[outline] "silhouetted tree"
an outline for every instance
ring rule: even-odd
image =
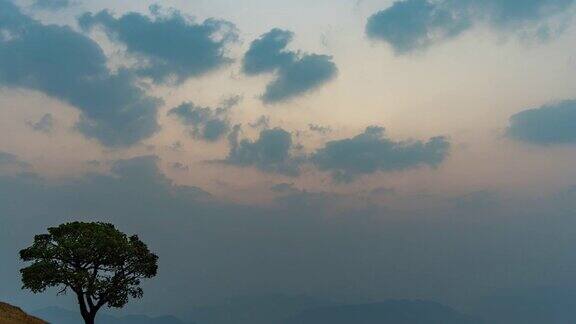
[[[129,237],[115,228],[113,224],[73,222],[49,228],[47,234],[36,235],[32,246],[20,251],[20,256],[23,261],[34,262],[21,270],[23,289],[28,289],[35,293],[43,292],[50,287],[59,287],[59,294],[65,294],[69,289],[76,294],[81,314],[86,324],[93,324],[98,310],[103,306],[122,308],[130,298],[141,298],[144,292],[139,286],[142,279],[154,277],[157,273],[157,256],[149,251],[146,245],[135,235]]]

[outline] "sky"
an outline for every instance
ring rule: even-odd
[[[72,220],[112,222],[127,233],[138,233],[160,257],[159,277],[145,285],[145,297],[128,310],[155,314],[184,312],[190,305],[207,304],[233,296],[277,293],[312,296],[352,302],[402,298],[429,299],[464,308],[487,296],[541,287],[572,289],[576,267],[576,169],[576,46],[576,0],[397,0],[240,0],[145,1],[43,0],[0,0],[0,260],[0,298],[33,308],[67,302],[52,295],[32,295],[19,289],[17,252],[48,227]]]

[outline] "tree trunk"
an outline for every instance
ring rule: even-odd
[[[95,322],[95,313],[87,312],[89,313],[83,314],[82,315],[82,316],[84,320],[85,324],[94,324]]]
[[[82,317],[84,320],[85,324],[94,324],[95,322],[95,314],[91,314],[87,312],[81,312]]]
[[[91,312],[86,305],[85,299],[83,294],[81,293],[77,293],[77,297],[80,309],[80,311],[81,315],[84,320],[85,324],[94,324],[95,322],[95,317],[96,313],[95,312]]]

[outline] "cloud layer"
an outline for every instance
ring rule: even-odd
[[[228,116],[230,109],[236,105],[240,101],[240,96],[235,96],[228,99],[223,102],[222,106],[214,109],[206,107],[197,106],[190,102],[185,102],[169,111],[167,115],[172,115],[177,116],[180,121],[185,125],[189,127],[190,134],[194,137],[208,141],[217,141],[227,134],[230,130],[230,121]]]
[[[576,100],[567,100],[557,103],[543,106],[539,108],[531,109],[520,112],[514,115],[510,119],[510,124],[507,130],[507,135],[514,139],[530,143],[543,145],[552,144],[576,144]]]
[[[329,171],[334,181],[344,183],[351,182],[360,176],[379,172],[401,171],[424,166],[436,167],[442,163],[449,154],[450,144],[447,138],[440,136],[434,137],[425,142],[412,140],[404,141],[395,141],[386,137],[384,128],[376,126],[367,127],[364,132],[351,138],[329,141],[311,154],[307,155],[300,151],[302,147],[293,143],[292,134],[281,128],[267,129],[261,130],[257,140],[240,139],[241,129],[240,125],[236,125],[229,136],[230,152],[225,162],[231,165],[246,167],[251,166],[268,173],[276,173],[291,176],[299,176],[302,165],[312,165],[321,171]]]
[[[51,10],[56,10],[64,8],[69,6],[73,3],[69,0],[34,0],[33,5],[35,8]]]
[[[146,297],[139,305],[143,310],[152,306],[159,312],[170,310],[188,311],[194,305],[235,295],[255,295],[270,291],[348,299],[356,296],[383,299],[398,296],[416,296],[445,301],[457,301],[461,298],[473,299],[506,286],[521,287],[552,283],[567,284],[574,282],[571,275],[576,268],[573,247],[576,243],[575,193],[573,189],[556,196],[526,201],[515,201],[499,198],[502,203],[496,204],[483,197],[466,199],[490,205],[482,208],[463,207],[450,197],[447,209],[445,198],[434,196],[433,208],[424,208],[423,199],[401,193],[396,194],[410,203],[410,210],[397,210],[366,203],[350,202],[351,197],[322,192],[308,192],[287,184],[274,188],[281,198],[270,206],[249,206],[218,200],[197,187],[177,185],[168,179],[158,168],[159,159],[152,155],[113,162],[109,172],[52,181],[30,173],[0,177],[0,214],[2,218],[0,229],[0,259],[4,260],[0,272],[1,278],[17,278],[20,265],[16,257],[18,249],[29,244],[34,235],[45,231],[46,227],[73,220],[113,222],[126,233],[138,233],[160,257],[160,276],[146,286]],[[0,291],[0,298],[28,303],[35,300],[21,290],[17,280],[7,280]],[[63,301],[53,293],[44,294],[42,301],[51,304]]]
[[[161,101],[145,94],[135,83],[134,75],[128,71],[122,70],[115,74],[110,73],[106,65],[106,58],[101,48],[89,38],[67,27],[52,25],[45,25],[22,14],[18,8],[7,0],[0,0],[0,29],[3,33],[0,39],[0,86],[36,90],[64,101],[78,108],[82,112],[77,127],[85,136],[96,139],[107,146],[129,146],[149,137],[159,129],[156,119],[156,111]]]
[[[236,27],[230,22],[214,19],[208,19],[201,23],[195,23],[188,17],[177,10],[172,10],[168,13],[163,14],[158,6],[151,6],[152,17],[132,12],[116,18],[108,11],[101,11],[95,14],[87,13],[79,18],[79,22],[82,28],[89,30],[96,26],[102,26],[108,35],[114,40],[126,46],[128,52],[145,61],[135,70],[139,75],[146,76],[159,83],[172,82],[180,83],[191,77],[198,76],[214,70],[233,61],[226,55],[227,45],[237,40],[237,34]]]
[[[286,50],[293,37],[293,33],[285,30],[273,29],[267,33],[262,35],[251,43],[249,50],[245,54],[243,60],[243,72],[248,75],[255,75],[272,72],[276,73],[276,78],[268,84],[261,100],[267,103],[275,103],[285,101],[312,91],[320,87],[335,77],[337,73],[337,68],[331,56],[314,54],[303,54]]]
[[[299,175],[300,171],[298,159],[294,157],[294,153],[295,147],[290,133],[281,128],[265,129],[261,131],[258,138],[253,141],[249,139],[240,139],[240,127],[238,124],[229,136],[230,147],[230,151],[225,161],[227,164],[239,166],[243,167],[252,166],[264,172],[275,173],[291,176],[295,176]]]
[[[32,130],[43,133],[51,133],[54,127],[54,119],[52,115],[53,114],[47,113],[42,116],[37,122],[27,122],[27,124]]]
[[[553,26],[547,23],[547,19],[560,14],[574,4],[575,0],[530,0],[526,1],[504,0],[401,0],[393,3],[389,8],[379,11],[369,18],[366,27],[366,33],[370,38],[386,42],[391,45],[397,54],[403,54],[427,48],[435,44],[455,37],[479,23],[484,22],[496,29],[504,31],[511,31],[530,32],[541,38],[549,37],[554,31]]]
[[[7,152],[1,151],[0,152],[0,172],[14,170],[21,171],[29,168],[30,166],[29,164],[21,160],[15,155]]]
[[[374,173],[378,171],[386,172],[404,170],[424,165],[433,166],[439,165],[448,155],[450,144],[445,137],[434,137],[426,142],[418,141],[408,141],[396,142],[385,137],[384,128],[373,126],[367,128],[363,133],[348,139],[330,141],[312,155],[311,160],[320,170],[332,172],[333,178],[338,181],[348,182],[360,175]]]

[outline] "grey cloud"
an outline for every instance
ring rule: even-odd
[[[521,2],[512,0],[490,0],[486,1],[474,0],[468,0],[463,3],[474,10],[477,15],[482,15],[498,27],[502,28],[517,27],[534,24],[538,25],[540,20],[545,19],[550,16],[556,15],[566,10],[576,3],[576,0],[526,0]]]
[[[245,53],[242,66],[245,74],[252,75],[256,75],[267,72],[272,72],[279,68],[292,64],[298,58],[295,52],[284,50],[292,40],[294,35],[292,32],[275,28],[263,35],[251,43],[249,50]]]
[[[197,187],[176,185],[158,169],[156,156],[113,161],[110,173],[92,174],[55,181],[28,174],[0,176],[0,258],[3,262],[0,268],[0,278],[6,278],[0,291],[0,299],[13,301],[32,309],[48,305],[57,305],[68,298],[56,297],[56,290],[34,299],[19,287],[17,251],[30,243],[33,235],[45,231],[46,227],[73,220],[114,222],[123,231],[139,234],[160,257],[160,276],[146,285],[146,298],[131,306],[130,312],[146,312],[152,306],[156,312],[189,312],[193,306],[238,295],[255,295],[272,292],[329,297],[334,300],[374,300],[407,296],[459,304],[496,292],[503,287],[537,287],[546,283],[571,286],[576,265],[573,248],[576,243],[574,198],[506,201],[495,209],[427,208],[425,212],[416,197],[405,196],[415,210],[396,210],[371,204],[347,205],[341,195],[300,190],[288,192],[270,206],[245,205],[218,200]]]
[[[174,162],[170,164],[171,168],[172,168],[179,171],[188,171],[190,170],[188,165],[186,165],[180,162]]]
[[[293,183],[278,183],[280,184],[273,185],[271,188],[272,191],[278,193],[294,193],[298,192],[298,190]]]
[[[73,1],[67,0],[35,0],[33,3],[33,7],[41,9],[54,10],[65,8],[71,5]]]
[[[31,165],[23,161],[17,156],[8,152],[0,151],[0,171],[1,171],[5,168],[14,168],[14,167],[20,170],[28,169]]]
[[[453,200],[455,207],[460,208],[463,210],[475,210],[483,208],[486,209],[491,208],[493,209],[499,206],[501,203],[498,193],[492,191],[486,190],[482,190],[465,194],[455,198]]]
[[[182,123],[190,127],[190,133],[193,137],[202,139],[208,141],[217,141],[227,134],[230,130],[230,121],[228,117],[229,107],[222,107],[214,109],[207,107],[203,107],[197,106],[190,102],[186,102],[170,110],[167,114],[177,116]]]
[[[462,17],[461,14],[453,13],[450,7],[443,1],[433,3],[427,0],[406,0],[404,1],[397,1],[389,8],[375,14],[369,18],[366,28],[366,32],[369,37],[385,41],[392,45],[395,51],[400,54],[412,51],[416,49],[425,48],[436,42],[444,40],[455,36],[470,27],[469,17]]]
[[[277,206],[286,208],[294,211],[295,214],[306,214],[305,210],[317,210],[322,217],[329,217],[332,215],[337,215],[339,210],[350,208],[353,204],[354,199],[343,195],[339,195],[331,192],[317,191],[311,191],[294,187],[290,188],[284,188],[284,191],[276,191],[279,195],[274,199]]]
[[[308,126],[310,131],[317,132],[321,134],[327,134],[333,131],[332,130],[330,127],[314,124],[309,124]]]
[[[507,135],[511,138],[525,142],[542,145],[565,144],[572,144],[576,143],[576,100],[568,100],[543,106],[538,108],[526,110],[513,115],[510,119],[510,123],[507,129]]]
[[[27,122],[28,126],[35,131],[43,133],[49,133],[53,130],[54,124],[54,119],[53,117],[49,112],[41,117],[41,119],[36,122]]]
[[[304,54],[286,50],[287,46],[293,38],[294,33],[276,28],[254,40],[243,58],[243,72],[248,75],[255,75],[274,72],[277,77],[268,84],[262,98],[265,103],[275,103],[285,101],[312,91],[320,87],[337,76],[337,68],[331,56],[314,54]]]
[[[367,21],[366,32],[370,38],[383,41],[389,43],[397,54],[403,54],[427,48],[434,44],[453,38],[481,22],[485,22],[500,31],[517,31],[522,33],[533,28],[533,34],[540,37],[550,34],[551,28],[545,21],[549,18],[564,12],[576,2],[572,0],[530,0],[526,1],[504,0],[441,0],[437,1],[423,0],[402,0],[394,2],[391,6],[372,15]]]
[[[310,163],[322,171],[330,171],[333,178],[336,182],[352,182],[359,176],[376,172],[401,171],[425,165],[435,167],[444,161],[449,152],[450,144],[446,138],[440,136],[431,138],[427,142],[419,141],[394,141],[385,137],[384,128],[373,126],[369,127],[362,133],[352,138],[329,141],[314,153],[307,155],[302,152],[302,146],[293,142],[292,134],[280,128],[262,129],[257,140],[240,139],[241,129],[240,125],[236,125],[229,135],[230,151],[225,163],[238,166],[252,166],[264,172],[281,174],[291,176],[298,176],[302,165]]]
[[[132,145],[154,134],[159,128],[156,119],[156,111],[161,101],[145,94],[135,83],[134,75],[122,70],[115,74],[111,74],[106,65],[106,58],[100,47],[93,41],[67,27],[52,25],[44,25],[22,14],[17,7],[7,0],[0,0],[0,27],[9,37],[0,38],[0,86],[38,90],[48,95],[67,102],[81,110],[81,115],[77,127],[85,136],[96,139],[105,145],[115,147]]]
[[[445,137],[434,137],[426,142],[418,141],[403,141],[397,142],[385,137],[384,128],[374,126],[366,128],[363,133],[348,139],[330,141],[312,155],[311,160],[320,170],[331,171],[334,179],[340,182],[348,182],[353,180],[358,176],[383,171],[381,172],[404,170],[417,167],[422,165],[435,166],[439,165],[448,155],[450,144]]]
[[[305,56],[294,62],[288,67],[280,69],[278,73],[277,78],[267,85],[266,90],[262,97],[263,101],[267,103],[274,103],[284,101],[317,89],[335,77],[337,72],[336,66],[331,60],[331,56],[310,54]]]
[[[178,152],[182,151],[184,146],[183,145],[181,141],[174,141],[169,147],[169,149],[173,151]]]
[[[378,187],[370,190],[369,192],[371,195],[382,196],[393,195],[397,194],[397,192],[394,188],[388,187]]]
[[[238,105],[242,102],[243,98],[243,96],[241,95],[232,95],[222,99],[221,103],[221,107],[225,109],[230,109]]]
[[[289,176],[296,176],[300,174],[299,160],[292,154],[295,147],[290,133],[280,128],[266,129],[261,131],[258,138],[254,141],[247,139],[240,139],[240,127],[236,126],[229,136],[230,146],[230,151],[224,162],[228,164],[245,167],[252,166],[264,172],[277,173]]]
[[[158,6],[151,6],[152,17],[132,12],[117,18],[107,11],[102,11],[96,14],[86,13],[78,19],[82,28],[88,30],[96,26],[102,26],[109,36],[116,41],[126,45],[128,52],[146,61],[142,67],[137,68],[137,73],[162,83],[171,82],[181,83],[187,79],[205,74],[231,62],[230,58],[226,56],[227,46],[237,40],[237,32],[235,26],[230,22],[214,19],[208,19],[201,23],[195,23],[178,10],[172,10],[166,14],[162,13]]]
[[[267,116],[261,115],[257,120],[252,123],[249,124],[250,127],[258,129],[268,129],[270,126],[270,118]]]
[[[91,167],[99,167],[104,164],[102,161],[96,160],[90,160],[85,162],[86,164],[87,165]]]

